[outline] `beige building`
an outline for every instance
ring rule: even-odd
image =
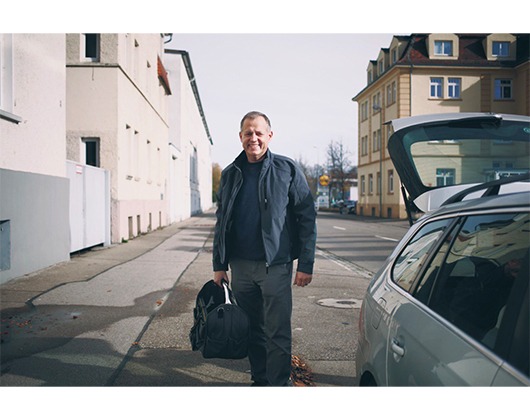
[[[358,129],[358,173],[359,187],[358,214],[389,218],[405,218],[406,214],[400,189],[400,183],[386,149],[389,132],[385,122],[397,118],[423,114],[458,112],[493,112],[526,115],[530,115],[530,99],[528,94],[530,87],[529,34],[413,34],[409,36],[394,36],[389,47],[381,49],[377,58],[367,65],[367,86],[352,99],[358,103],[359,122]]]
[[[66,34],[66,73],[67,113],[66,123],[67,159],[110,170],[111,224],[111,242],[120,242],[169,224],[168,209],[168,163],[169,147],[168,96],[171,92],[165,69],[162,63],[164,48],[164,34]]]

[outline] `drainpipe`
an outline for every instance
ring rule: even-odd
[[[412,116],[412,79],[413,67],[414,67],[411,59],[410,56],[411,51],[414,45],[415,39],[415,34],[411,34],[411,42],[407,52],[407,59],[409,63],[409,83],[410,87],[409,102],[409,116]]]

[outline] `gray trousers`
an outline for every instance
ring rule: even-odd
[[[292,275],[293,263],[272,266],[267,269],[264,261],[253,261],[237,259],[230,261],[232,273],[231,280],[232,290],[238,304],[250,317],[251,331],[249,350],[249,358],[252,378],[254,382],[276,386],[284,386],[288,384],[291,370],[291,339],[292,289]]]

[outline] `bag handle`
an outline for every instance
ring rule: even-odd
[[[230,301],[228,289],[226,282],[223,281],[222,284],[224,289],[225,299],[225,303],[227,304],[231,304],[232,302]]]

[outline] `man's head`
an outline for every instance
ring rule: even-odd
[[[257,162],[263,159],[268,149],[268,145],[272,138],[273,134],[269,118],[264,113],[253,111],[246,114],[241,121],[240,126],[240,131],[239,135],[242,145],[249,162]]]

